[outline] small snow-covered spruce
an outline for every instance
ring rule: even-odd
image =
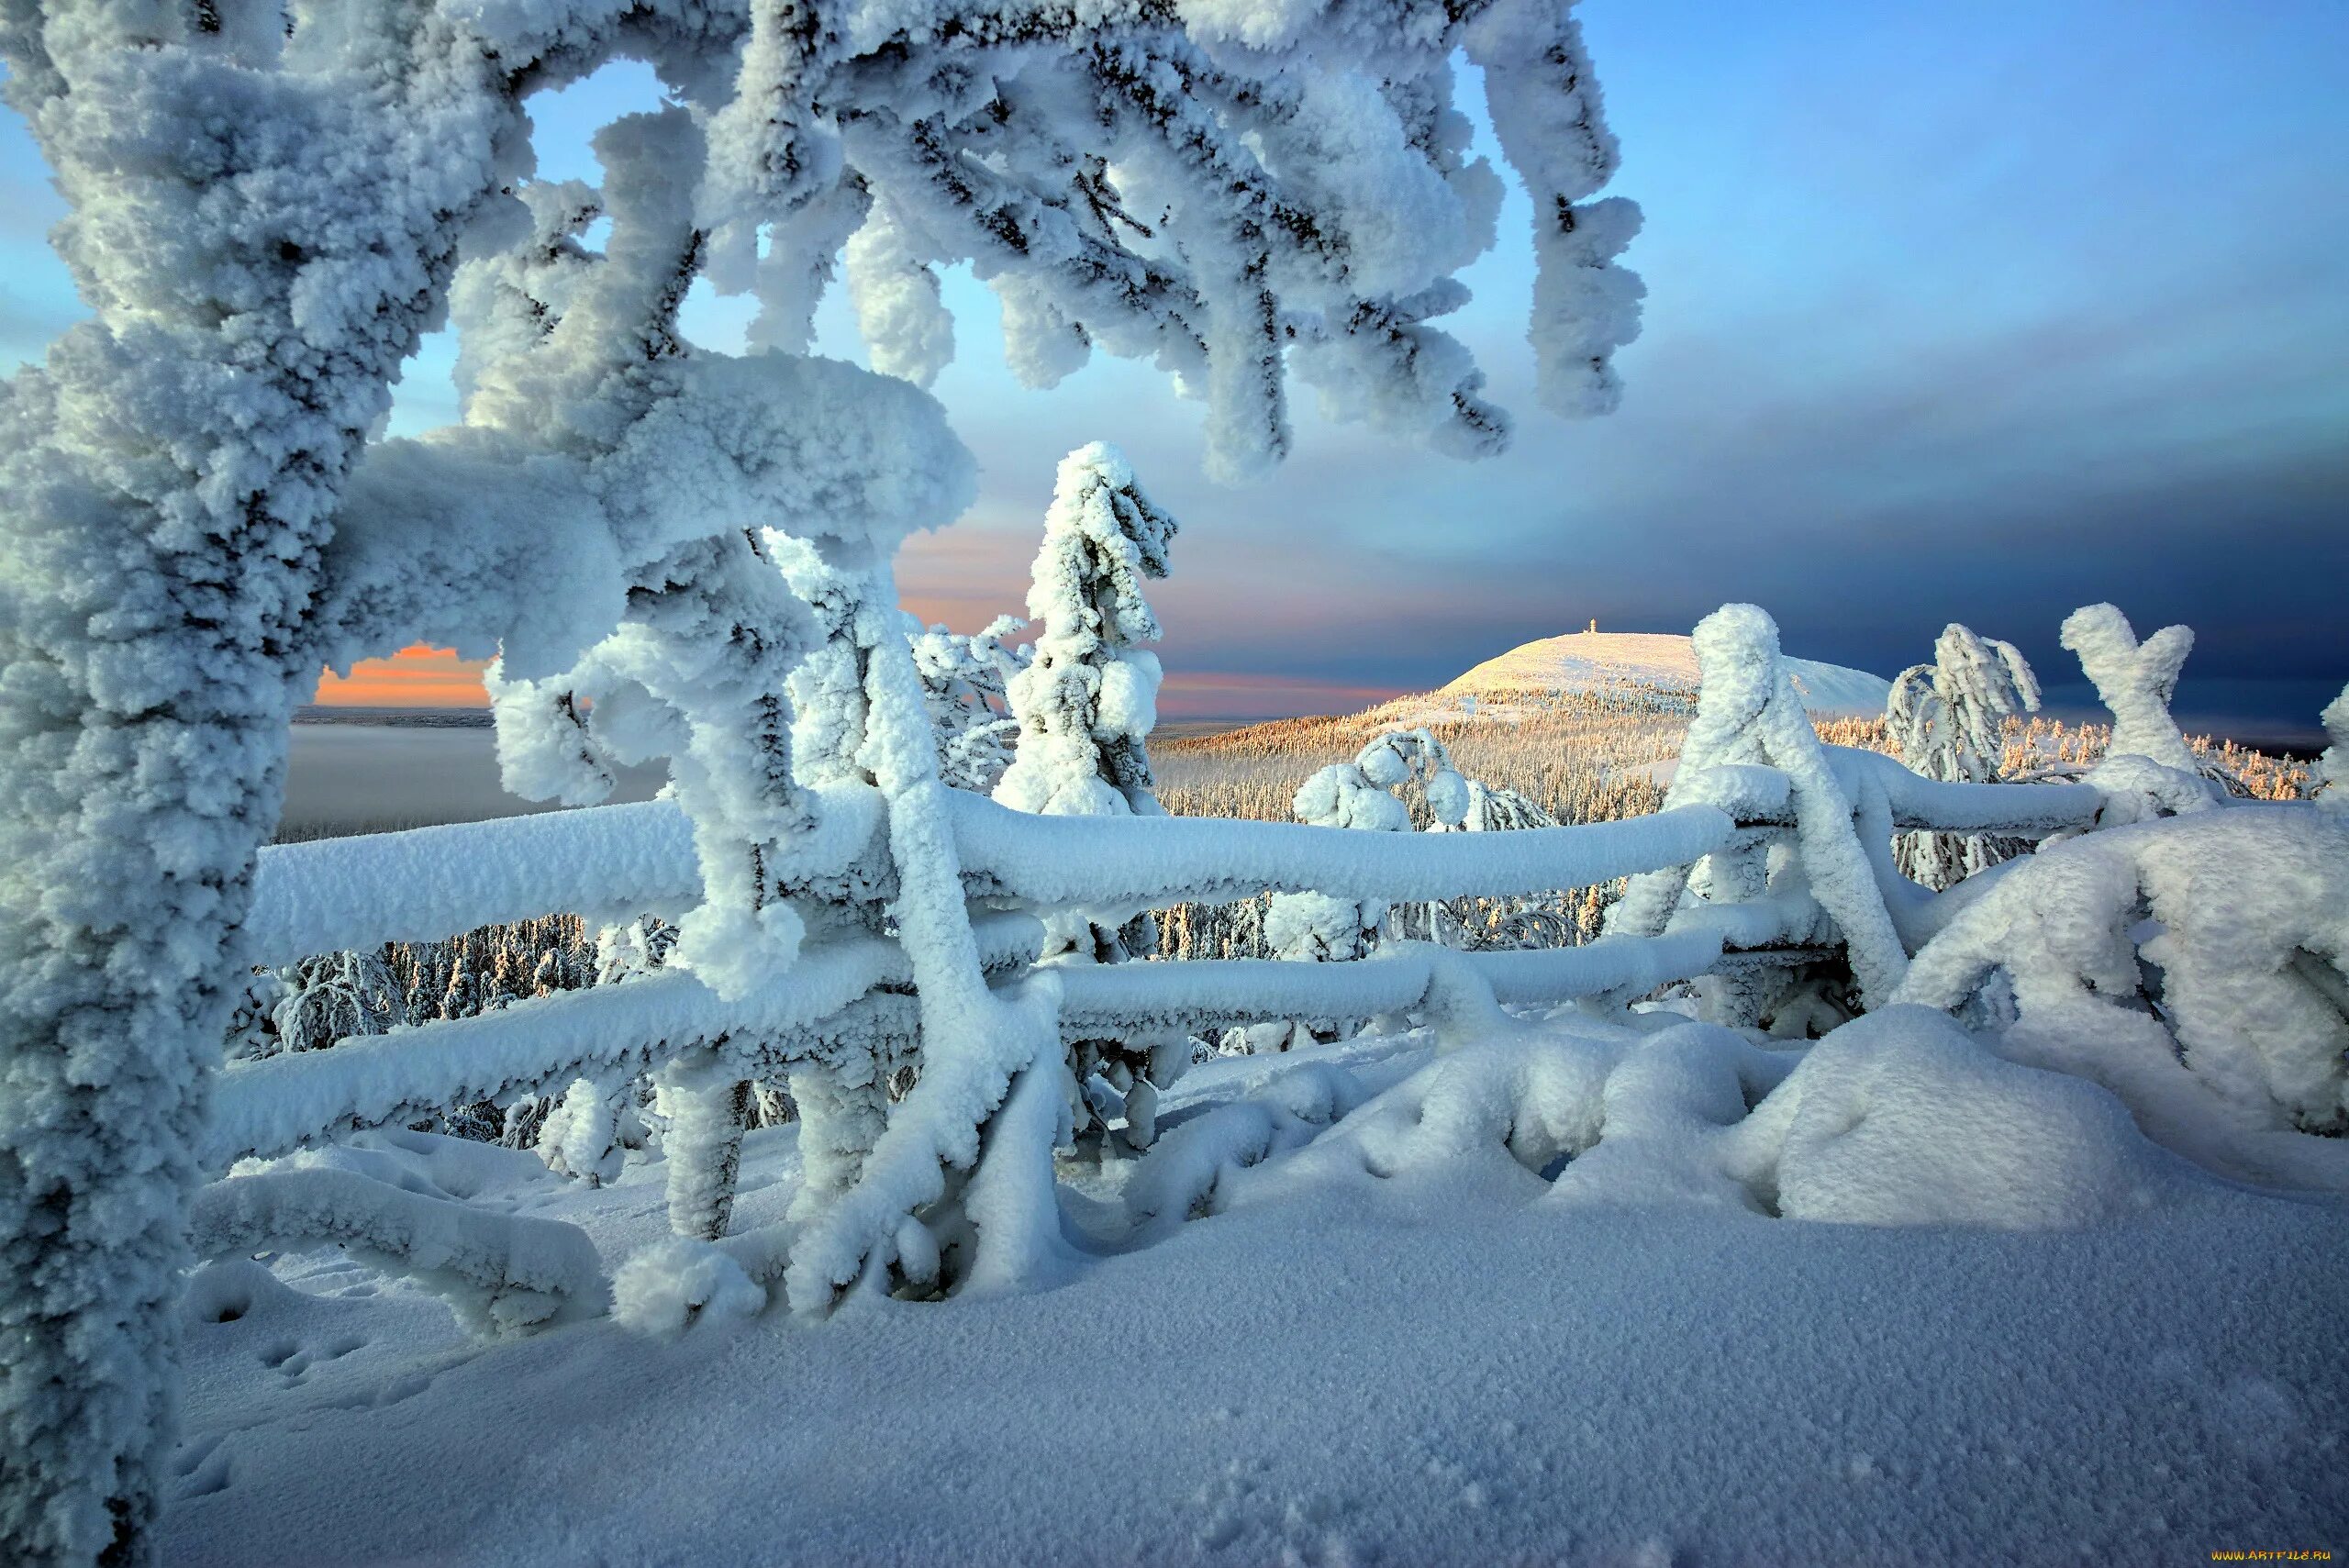
[[[1126,461],[1107,443],[1096,442],[1070,453],[1061,462],[1029,594],[1030,617],[1039,628],[1031,660],[1009,683],[1009,702],[1019,728],[1016,757],[994,792],[996,799],[1016,809],[1048,815],[1163,815],[1154,796],[1145,739],[1154,724],[1160,666],[1142,644],[1158,640],[1161,629],[1143,593],[1143,579],[1165,577],[1175,521],[1146,498]]]
[[[2020,651],[2008,641],[1982,638],[1962,624],[1951,623],[1936,640],[1934,663],[1909,667],[1893,682],[1885,716],[1888,731],[1901,762],[1925,777],[1954,782],[1991,782],[1998,776],[2007,719],[2039,711],[2039,684]],[[1902,874],[1936,891],[2024,851],[2023,840],[1917,830],[1901,836],[1894,851]]]
[[[1144,594],[1143,581],[1165,577],[1177,521],[1149,500],[1122,455],[1096,441],[1063,458],[1032,574],[1027,608],[1038,630],[1030,662],[1008,681],[1008,699],[1018,728],[1017,750],[993,793],[996,800],[1017,810],[1061,816],[1162,816],[1147,750],[1162,673],[1157,657],[1141,644],[1157,640],[1162,631]],[[1188,1061],[1188,1047],[1105,1040],[1077,1042],[1072,1066],[1080,1093],[1101,1078],[1094,1097],[1080,1099],[1079,1122],[1123,1115],[1132,1143],[1149,1142],[1156,1094]],[[1048,921],[1044,957],[1106,963],[1150,955],[1156,929],[1147,911],[1074,911]]]

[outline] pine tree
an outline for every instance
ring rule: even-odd
[[[2041,699],[2037,680],[2020,651],[2003,640],[1981,638],[1962,624],[1951,623],[1936,640],[1934,663],[1905,669],[1892,684],[1887,710],[1887,727],[1902,763],[1927,777],[1952,782],[1992,782],[1999,774],[2007,720],[2038,711]],[[2026,841],[1988,836],[1914,831],[1896,840],[1896,862],[1904,874],[1928,887],[1941,889],[2026,850]]]
[[[1125,459],[1105,443],[1096,442],[1072,452],[1061,462],[1028,597],[1030,615],[1039,630],[1030,662],[1009,679],[1008,696],[1019,736],[1014,758],[995,788],[995,799],[1016,809],[1048,815],[1161,816],[1145,740],[1155,721],[1160,662],[1141,644],[1157,640],[1162,631],[1144,595],[1143,581],[1167,575],[1169,547],[1179,525],[1144,495]],[[1073,1058],[1077,1120],[1105,1129],[1109,1117],[1123,1114],[1130,1144],[1145,1147],[1153,1138],[1156,1093],[1188,1063],[1187,1043],[1102,1040],[1076,1042]],[[1150,956],[1157,929],[1147,911],[1078,911],[1048,920],[1044,957],[1107,963]]]

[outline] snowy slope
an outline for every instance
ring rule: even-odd
[[[1437,696],[1505,696],[1514,694],[1647,688],[1692,694],[1698,686],[1698,671],[1690,637],[1678,635],[1585,632],[1531,641],[1477,665],[1438,690]],[[1809,711],[1829,714],[1880,714],[1886,706],[1889,682],[1866,672],[1789,657],[1788,662]]]
[[[1831,1095],[1788,1141],[1781,1208],[1881,1193],[1893,1206],[1865,1223],[1783,1218],[1639,1173],[1680,1132],[1610,1106],[1609,1140],[1552,1184],[1473,1140],[1430,1163],[1365,1164],[1375,1105],[1293,1156],[1237,1173],[1224,1211],[1097,1245],[1135,1164],[1063,1168],[1076,1264],[1058,1288],[929,1305],[864,1298],[816,1325],[779,1309],[659,1340],[593,1320],[491,1346],[465,1339],[441,1304],[334,1251],[206,1271],[188,1312],[186,1431],[164,1523],[163,1558],[176,1566],[391,1562],[452,1564],[1355,1564],[2188,1562],[2226,1542],[2337,1543],[2349,1496],[2338,1451],[2349,1408],[2338,1330],[2349,1309],[2349,1214],[2335,1201],[2277,1196],[2201,1177],[2127,1133],[2117,1106],[2078,1083],[1977,1061],[1968,1119],[1946,1114],[1954,1084],[1879,1073],[1882,1039],[1849,1054],[1872,1099]],[[400,1133],[371,1136],[423,1191],[460,1166],[477,1204],[584,1225],[610,1266],[664,1236],[662,1164],[640,1157],[601,1191],[553,1178],[527,1155]],[[1161,1120],[1171,1144],[1219,1112],[1383,1092],[1432,1060],[1422,1035],[1206,1065],[1171,1091]],[[798,1182],[794,1127],[745,1141],[741,1224],[780,1218]]]

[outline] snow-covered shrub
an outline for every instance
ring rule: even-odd
[[[962,637],[941,626],[921,628],[916,621],[907,628],[938,740],[940,774],[950,786],[991,795],[1012,760],[1020,725],[1010,712],[1008,687],[1032,656],[1031,649],[1006,647],[1004,639],[1025,628],[1026,622],[1002,615],[978,633]]]
[[[1506,1031],[1428,1062],[1369,1098],[1341,1072],[1331,1109],[1310,1115],[1287,1083],[1188,1120],[1143,1162],[1126,1188],[1135,1221],[1167,1224],[1330,1185],[1440,1224],[1454,1194],[1474,1187],[1554,1208],[1701,1206],[1787,1219],[1870,1225],[1962,1225],[2010,1229],[2069,1229],[2131,1215],[2176,1191],[2178,1171],[2132,1126],[2125,1107],[2094,1084],[2006,1061],[1941,1013],[1898,1005],[1844,1025],[1804,1051],[1763,1051],[1735,1031],[1705,1023],[1677,1023],[1651,1033],[1593,1022]]]
[[[1936,640],[1934,663],[1905,669],[1893,682],[1885,717],[1897,754],[1904,764],[1925,777],[1954,782],[1991,782],[1999,775],[2007,719],[2039,711],[2041,695],[2036,678],[2021,652],[2009,642],[1980,637],[1961,624],[1951,623]],[[2021,840],[1921,830],[1902,834],[1895,848],[1896,862],[1903,874],[1929,888],[1939,890],[2023,851]]]
[[[2210,1165],[2256,1179],[2349,1183],[2340,1142],[2298,1136],[2349,1130],[2349,823],[2318,806],[2242,804],[2101,830],[2046,848],[2007,871],[1918,953],[1898,997],[1951,1010],[2000,1030],[2009,1055],[2095,1079],[2121,1095],[2152,1135]]]
[[[2320,758],[2314,774],[2313,797],[2324,807],[2336,811],[2349,810],[2349,685],[2343,690],[2321,714],[2329,743]]]

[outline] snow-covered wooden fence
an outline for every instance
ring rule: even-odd
[[[983,962],[1000,987],[1046,973],[1064,1039],[1197,1029],[1276,1018],[1474,1015],[1490,1006],[1640,996],[1675,980],[1792,967],[1830,958],[1841,938],[1809,891],[1756,887],[1756,897],[1685,902],[1663,929],[1553,951],[1465,952],[1406,942],[1353,964],[1237,959],[1037,967],[1042,917],[1070,908],[1231,901],[1269,890],[1392,900],[1532,895],[1630,877],[1672,875],[1710,859],[1802,851],[1793,777],[1764,764],[1722,764],[1675,785],[1690,802],[1640,819],[1506,833],[1369,834],[1302,825],[1189,818],[1038,817],[954,793],[949,813]],[[768,1078],[850,1043],[918,1061],[911,962],[891,937],[862,933],[812,943],[787,971],[730,1002],[679,970],[223,1068],[216,1085],[204,1153],[215,1172],[363,1129],[406,1123],[439,1107],[691,1065],[694,1080],[725,1085]],[[372,946],[569,909],[616,918],[691,906],[700,892],[689,827],[677,806],[657,802],[278,847],[263,851],[250,925],[255,959],[278,964],[327,948]],[[1898,903],[1889,835],[1915,828],[2040,837],[2092,824],[2101,797],[2088,786],[1965,784],[1925,781],[1875,752],[1823,752],[1854,819],[1872,829],[1882,896]],[[808,878],[843,875],[883,856],[883,810],[876,790],[829,787],[794,872]],[[672,1151],[672,1185],[697,1193],[733,1158],[723,1146],[708,1162]],[[681,1229],[707,1230],[706,1201],[674,1205]]]

